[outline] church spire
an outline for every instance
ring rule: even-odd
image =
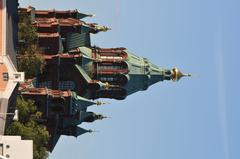
[[[89,133],[98,132],[90,129],[88,130],[87,130],[83,128],[76,126],[70,126],[72,127],[68,127],[64,129],[58,131],[60,131],[60,134],[68,136],[72,136],[77,137],[86,133]]]

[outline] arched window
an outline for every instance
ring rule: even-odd
[[[127,94],[126,90],[121,88],[114,88],[112,89],[106,90],[102,90],[97,92],[95,97],[98,98],[114,98],[112,99],[122,100],[126,98]]]
[[[104,76],[106,77],[102,76],[104,77],[100,77],[100,81],[107,82],[111,82],[115,81],[115,77],[108,77]]]
[[[99,57],[103,60],[122,60],[123,58],[124,57],[116,56],[101,56]]]
[[[99,65],[98,68],[100,70],[118,70],[122,69],[122,66],[118,65]]]
[[[103,82],[109,82],[111,84],[125,86],[128,81],[127,77],[125,75],[121,75],[117,74],[119,75],[103,75],[98,78],[98,80],[102,81]]]
[[[97,63],[97,69],[101,71],[110,70],[127,70],[128,68],[128,64],[127,66],[126,62],[119,62],[121,63],[117,62],[100,62],[102,63]]]

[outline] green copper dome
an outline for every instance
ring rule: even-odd
[[[128,65],[129,72],[127,76],[128,78],[128,83],[124,87],[127,91],[127,95],[134,93],[138,91],[145,90],[150,86],[160,81],[166,80],[170,80],[171,78],[171,70],[166,70],[168,69],[161,68],[149,62],[148,59],[141,57],[135,55],[131,53],[127,50],[123,50],[128,54],[128,59],[127,57],[126,62]]]

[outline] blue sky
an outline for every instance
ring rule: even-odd
[[[54,159],[74,159],[78,158],[91,159],[145,159],[149,158],[160,159],[240,159],[240,138],[239,115],[240,111],[239,104],[239,65],[238,61],[240,48],[240,9],[239,11],[240,1],[234,0],[133,0],[73,0],[69,1],[61,0],[20,0],[20,6],[32,5],[40,9],[78,9],[86,13],[96,13],[96,18],[86,18],[85,21],[94,22],[111,27],[111,31],[92,36],[92,43],[102,47],[125,47],[135,54],[146,57],[155,64],[167,68],[178,67],[183,71],[192,73],[193,77],[189,79],[183,79],[177,83],[169,82],[157,83],[146,91],[137,93],[128,97],[123,101],[111,101],[111,104],[100,108],[94,107],[90,109],[113,118],[85,125],[81,127],[99,130],[99,133],[87,134],[77,138],[69,137],[61,137],[54,151],[49,158]]]

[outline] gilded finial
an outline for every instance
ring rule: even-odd
[[[100,29],[100,30],[104,32],[105,32],[109,30],[111,30],[111,28],[104,26]]]
[[[189,77],[192,75],[190,74],[186,74],[181,72],[178,68],[174,67],[172,70],[172,80],[175,82],[179,81],[182,77]]]
[[[101,115],[97,115],[97,119],[100,120],[106,119],[111,117],[109,117]]]
[[[96,105],[99,106],[108,104],[112,104],[111,103],[98,101],[97,100]]]
[[[112,87],[115,87],[107,82],[105,83],[104,84],[104,88],[107,90]]]
[[[105,32],[109,30],[111,30],[111,28],[104,26],[99,25],[95,25],[95,28],[96,30]]]
[[[109,90],[109,89],[114,87],[115,86],[107,82],[103,82],[99,81],[97,83],[99,84],[101,89],[105,90]]]

